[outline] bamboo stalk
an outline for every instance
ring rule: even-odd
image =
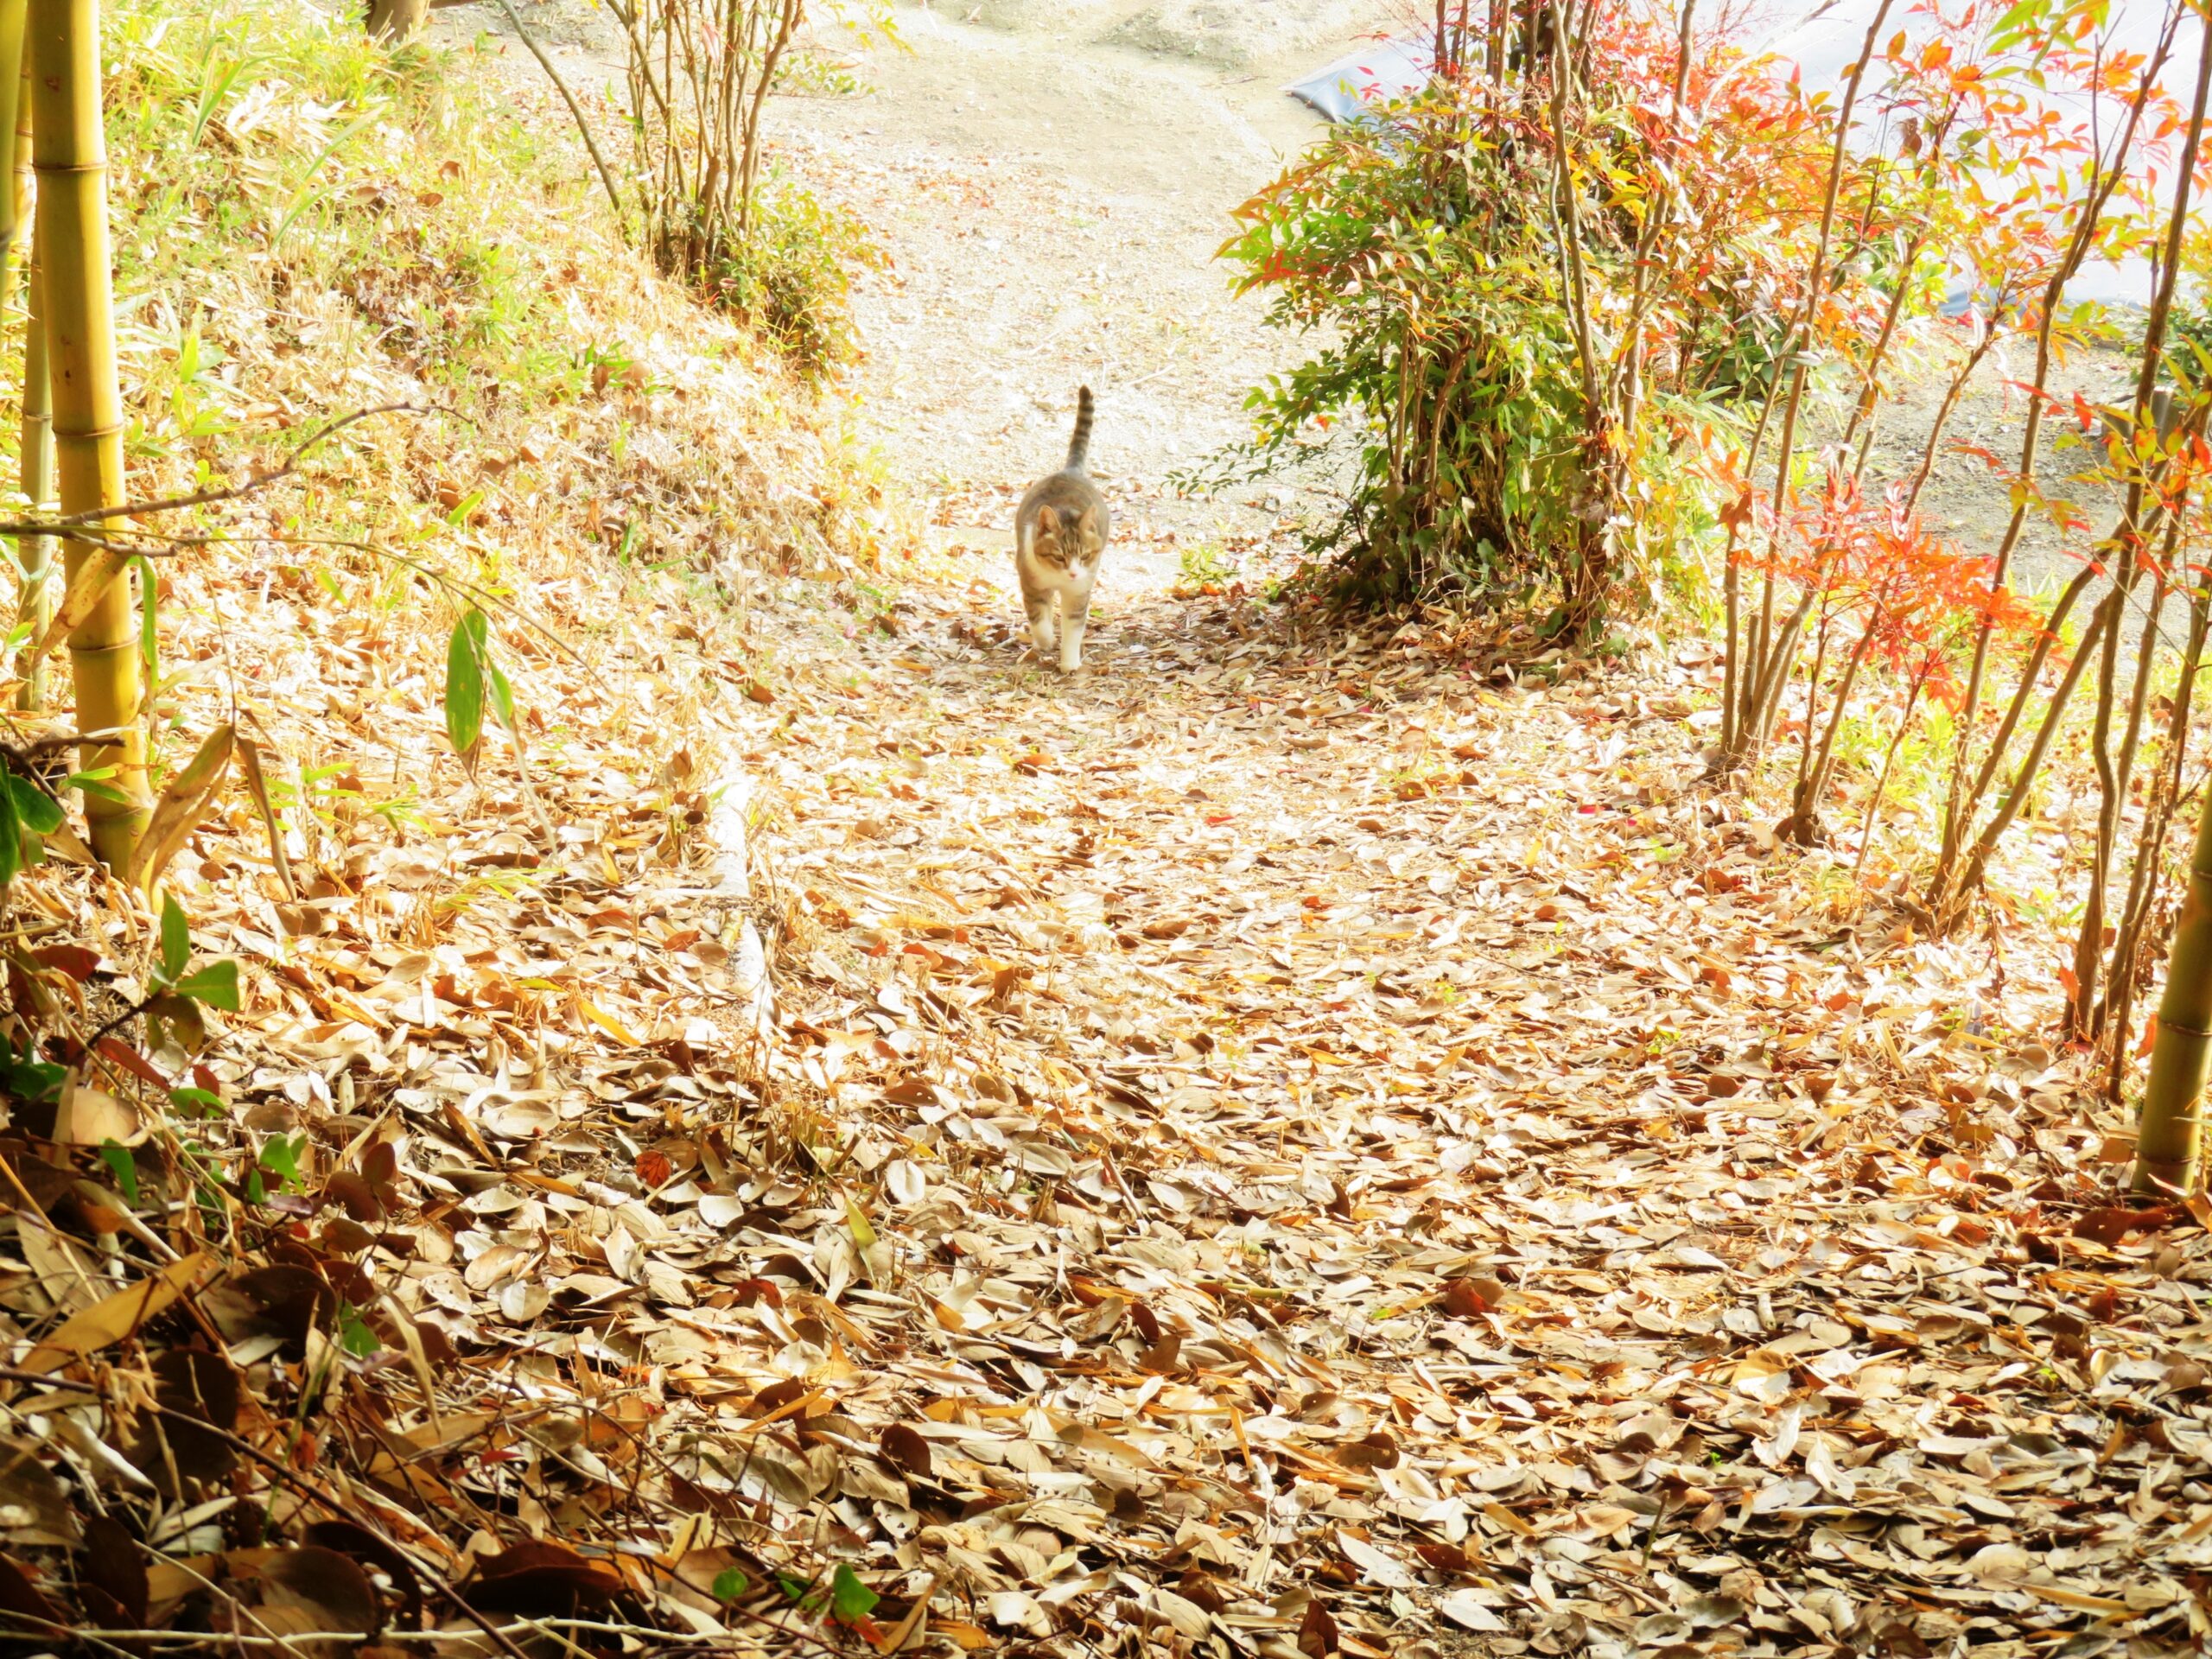
[[[2187,889],[2172,944],[2140,1118],[2133,1184],[2138,1192],[2195,1192],[2199,1173],[2201,1105],[2212,1054],[2212,798],[2201,815]]]
[[[28,34],[33,85],[36,214],[53,402],[53,432],[60,505],[64,513],[94,512],[124,502],[123,421],[114,338],[98,0],[30,0]],[[102,589],[69,636],[81,766],[87,772],[106,771],[105,791],[85,792],[88,838],[96,855],[113,871],[127,870],[148,817],[137,633],[130,582],[119,575]],[[92,543],[72,535],[65,540],[65,565],[72,580],[98,550]]]
[[[51,436],[41,289],[29,224],[32,135],[30,75],[24,49],[28,0],[0,0],[0,202],[4,202],[4,216],[0,218],[0,316],[11,308],[20,282],[28,302],[19,461],[19,486],[34,511],[49,505],[52,499]],[[16,556],[19,570],[17,621],[28,624],[31,640],[42,637],[51,616],[51,543],[47,537],[26,534],[16,538]],[[26,710],[42,709],[46,699],[47,659],[41,655],[31,662],[17,690],[17,708]]]
[[[30,136],[23,35],[29,0],[0,0],[0,313],[13,304],[27,240],[26,214],[29,204],[28,146]]]
[[[19,463],[19,486],[35,510],[54,505],[54,471],[43,275],[34,244],[27,282],[28,308]],[[43,638],[52,620],[54,600],[52,581],[52,537],[26,534],[17,538],[16,555],[22,575],[19,618],[31,622],[30,638],[33,642]],[[18,693],[19,706],[29,710],[43,709],[48,696],[48,656],[41,655],[32,664]]]

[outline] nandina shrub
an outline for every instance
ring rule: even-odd
[[[1456,583],[1487,597],[1526,598],[1541,589],[1570,530],[1582,411],[1558,264],[1536,230],[1541,188],[1527,161],[1473,135],[1457,96],[1445,89],[1394,111],[1387,124],[1346,124],[1333,130],[1300,167],[1243,209],[1245,228],[1226,251],[1243,268],[1243,286],[1269,289],[1273,323],[1321,334],[1325,342],[1309,359],[1254,393],[1255,442],[1237,458],[1260,470],[1293,454],[1316,429],[1348,426],[1359,448],[1343,514],[1316,537],[1315,550],[1343,555],[1338,586],[1348,594],[1384,602]]]
[[[1704,569],[1679,545],[1711,531],[1716,504],[1684,487],[1678,452],[1703,446],[1771,385],[1794,297],[1790,284],[1821,195],[1827,115],[1795,82],[1743,60],[1721,40],[1684,44],[1663,16],[1635,5],[1600,4],[1586,12],[1568,86],[1555,89],[1546,52],[1504,61],[1478,28],[1444,54],[1449,68],[1420,94],[1332,130],[1294,168],[1239,210],[1240,231],[1224,246],[1242,289],[1269,293],[1271,321],[1318,339],[1308,360],[1254,391],[1252,442],[1223,459],[1222,475],[1255,474],[1306,455],[1320,433],[1335,432],[1356,450],[1343,512],[1313,537],[1341,596],[1387,603],[1452,589],[1492,607],[1560,601],[1557,620],[1586,626],[1630,581]]]

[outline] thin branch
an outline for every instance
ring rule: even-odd
[[[562,74],[524,25],[510,0],[497,0],[498,4],[521,41],[549,76],[573,117],[584,145],[596,169],[614,210],[618,229],[626,240],[626,227],[620,194],[580,105]]]
[[[40,514],[29,518],[0,521],[0,536],[54,535],[112,520],[244,499],[294,474],[309,452],[340,432],[375,416],[390,413],[426,415],[454,413],[442,407],[391,403],[359,410],[335,418],[296,444],[278,467],[254,474],[244,483],[181,496],[111,505],[66,514]],[[99,537],[75,537],[74,540],[100,543]]]
[[[135,1409],[189,1426],[198,1434],[213,1437],[315,1499],[334,1516],[357,1524],[387,1548],[407,1559],[423,1580],[512,1659],[531,1659],[512,1637],[473,1607],[451,1581],[416,1552],[411,1551],[374,1522],[359,1500],[343,1500],[301,1471],[269,1455],[250,1441],[195,1414],[153,1402],[139,1402]],[[50,1389],[98,1395],[96,1388],[36,1372],[0,1366],[0,1379]]]

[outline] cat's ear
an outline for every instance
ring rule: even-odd
[[[1041,505],[1038,510],[1034,526],[1035,533],[1049,537],[1056,537],[1059,531],[1058,517],[1055,509],[1050,505]]]
[[[1077,521],[1077,528],[1087,538],[1096,536],[1098,525],[1098,511],[1095,505],[1085,505]]]

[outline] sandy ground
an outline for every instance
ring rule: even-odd
[[[1174,0],[1147,6],[1120,0],[986,0],[969,6],[899,5],[891,38],[823,27],[812,39],[817,61],[837,66],[858,90],[776,97],[767,119],[779,162],[861,217],[877,236],[886,264],[859,282],[855,308],[867,356],[842,389],[855,429],[924,510],[939,544],[972,555],[986,580],[1010,583],[1010,514],[1020,493],[1064,454],[1079,385],[1090,384],[1100,403],[1091,469],[1116,506],[1117,532],[1098,602],[1109,628],[1116,601],[1172,585],[1191,549],[1234,563],[1327,508],[1325,479],[1271,482],[1213,500],[1180,498],[1170,480],[1245,435],[1247,391],[1298,358],[1299,342],[1263,327],[1262,298],[1232,294],[1230,269],[1215,258],[1238,205],[1278,173],[1322,128],[1283,86],[1350,51],[1396,14],[1392,0]],[[620,46],[610,16],[576,0],[548,0],[526,12],[529,25],[615,141]],[[512,34],[497,13],[474,7],[440,13],[438,28],[449,35]],[[518,76],[537,67],[510,46]]]
[[[1090,384],[1100,400],[1092,468],[1116,503],[1122,527],[1106,578],[1105,600],[1172,581],[1185,548],[1250,542],[1300,508],[1300,491],[1280,484],[1217,502],[1177,499],[1168,480],[1244,435],[1248,389],[1294,361],[1297,342],[1264,329],[1261,299],[1235,296],[1216,251],[1233,226],[1230,213],[1309,143],[1321,125],[1281,85],[1349,49],[1356,8],[1321,7],[1319,28],[1257,31],[1260,46],[1303,40],[1294,50],[1235,65],[1122,43],[1159,37],[1160,19],[1114,6],[1076,7],[1077,28],[993,28],[922,7],[900,10],[900,44],[854,54],[862,96],[779,99],[774,130],[807,178],[860,212],[883,239],[890,266],[863,283],[856,309],[870,354],[852,389],[858,426],[931,503],[931,517],[950,545],[973,547],[988,564],[1002,563],[1013,502],[1031,479],[1058,464],[1079,385]],[[967,14],[1033,26],[1045,9],[1002,0]]]

